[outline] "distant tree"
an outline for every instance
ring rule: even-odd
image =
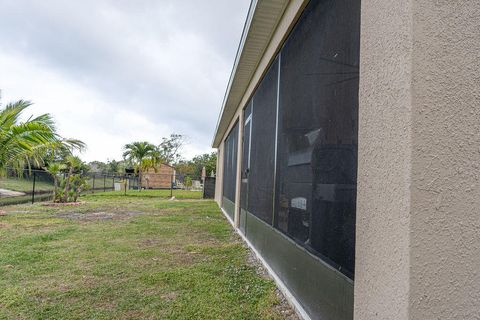
[[[173,133],[167,138],[162,138],[162,142],[158,146],[159,155],[162,161],[168,164],[172,165],[177,163],[181,159],[181,155],[180,151],[186,142],[186,137],[181,134],[177,134]]]
[[[193,176],[195,173],[195,165],[191,162],[193,161],[181,160],[175,165],[175,169],[177,173],[177,174],[184,175]]]
[[[211,153],[207,153],[200,155],[194,157],[191,161],[195,169],[194,174],[197,178],[201,176],[202,168],[205,167],[207,176],[211,175],[211,171],[216,172],[217,155],[215,151]]]
[[[184,181],[184,185],[187,189],[188,191],[191,188],[193,183],[192,182],[192,178],[188,176],[186,177],[185,177]]]
[[[91,161],[93,162],[89,162],[88,165],[90,168],[90,170],[88,171],[92,172],[104,174],[108,173],[110,168],[109,164],[99,161]]]
[[[124,150],[123,157],[134,165],[134,169],[138,172],[139,176],[139,185],[141,190],[142,177],[142,173],[149,168],[153,166],[154,168],[159,160],[159,155],[158,148],[154,145],[146,141],[141,142],[135,142],[128,144],[124,145]]]
[[[216,151],[211,153],[207,153],[196,156],[190,160],[182,160],[177,163],[175,167],[178,174],[190,176],[194,177],[196,179],[201,178],[202,168],[205,167],[207,176],[210,176],[211,172],[216,172],[216,168],[217,156]]]
[[[115,174],[120,172],[120,167],[121,163],[115,160],[112,160],[107,162],[107,172],[111,172],[111,173]]]

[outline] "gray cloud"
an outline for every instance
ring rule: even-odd
[[[80,86],[92,91],[116,112],[123,110],[134,111],[147,117],[151,122],[168,127],[191,136],[195,149],[206,149],[209,145],[247,11],[249,0],[192,0],[188,1],[168,0],[92,0],[76,1],[54,0],[3,0],[0,5],[0,49],[2,53],[31,61],[40,68],[56,73]],[[116,128],[105,124],[105,114],[91,120],[92,129],[116,133]],[[4,75],[0,75],[0,89],[5,81]],[[70,101],[73,107],[76,101]],[[77,136],[81,139],[81,131]]]

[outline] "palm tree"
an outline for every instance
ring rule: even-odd
[[[143,171],[153,166],[155,168],[159,160],[159,154],[158,150],[156,146],[146,141],[141,142],[135,142],[128,144],[124,145],[124,151],[123,156],[126,160],[131,162],[134,166],[135,170],[138,171],[139,177],[139,186],[141,191],[142,185],[142,175]]]
[[[8,165],[18,169],[22,168],[32,160],[35,162],[41,161],[36,156],[35,148],[39,146],[54,142],[59,140],[54,124],[53,120],[48,114],[44,114],[35,118],[30,118],[24,122],[20,122],[20,117],[23,111],[32,104],[28,101],[20,100],[16,102],[7,104],[5,108],[0,111],[0,169],[4,171]]]
[[[62,202],[67,202],[69,196],[70,186],[72,181],[73,175],[75,171],[80,169],[84,163],[83,162],[79,157],[74,156],[70,155],[65,160],[66,167],[68,168],[68,172],[66,177],[65,180],[65,184],[63,194]]]
[[[47,165],[49,166],[44,168],[52,177],[54,181],[54,202],[56,202],[58,197],[59,178],[59,174],[68,167],[64,164],[56,162],[54,162]]]
[[[20,100],[16,102],[7,104],[3,110],[0,110],[0,173],[6,170],[7,167],[11,167],[19,172],[25,168],[25,166],[31,167],[32,164],[38,167],[42,166],[47,153],[59,149],[81,149],[85,147],[84,143],[78,140],[64,139],[57,134],[54,122],[52,118],[49,114],[44,114],[34,118],[30,117],[27,121],[21,123],[20,118],[24,110],[33,104],[28,101]]]

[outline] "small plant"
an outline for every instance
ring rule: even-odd
[[[192,180],[191,178],[187,176],[184,180],[184,184],[188,191],[191,188],[193,183],[192,184]]]
[[[69,201],[76,202],[81,193],[89,187],[85,177],[83,177],[80,173],[85,164],[77,157],[70,155],[62,162],[51,163],[46,169],[54,179],[54,202],[60,202],[65,203]]]
[[[61,183],[61,179],[62,179],[61,175],[62,171],[66,169],[66,165],[61,163],[56,162],[49,164],[45,169],[52,177],[54,181],[54,197],[53,201],[58,203],[59,199],[63,196],[63,193],[59,191],[59,186]]]
[[[70,198],[73,202],[77,202],[77,200],[79,196],[83,191],[87,190],[89,186],[85,177],[84,177],[79,174],[76,174],[71,177],[71,185],[72,189],[71,190],[71,194],[69,194]]]

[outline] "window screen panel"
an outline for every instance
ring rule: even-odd
[[[236,182],[237,153],[238,135],[238,122],[232,129],[226,139],[224,143],[224,156],[223,189],[223,196],[230,200],[230,201],[235,202]]]
[[[241,183],[241,187],[240,204],[241,208],[247,210],[248,193],[249,187],[248,181],[250,169],[250,165],[251,135],[250,136],[251,131],[252,117],[251,118],[252,110],[252,100],[247,105],[244,110],[244,123],[242,153],[242,167],[241,176],[242,180]]]
[[[275,159],[276,110],[277,106],[278,67],[278,63],[276,60],[269,69],[260,84],[253,97],[251,143],[250,161],[248,181],[249,185],[248,194],[248,211],[268,223],[272,225],[273,215],[274,171]]]
[[[354,270],[357,150],[358,104],[359,30],[360,22],[360,0],[311,0],[281,51],[280,88],[275,226],[311,251],[352,278]]]

